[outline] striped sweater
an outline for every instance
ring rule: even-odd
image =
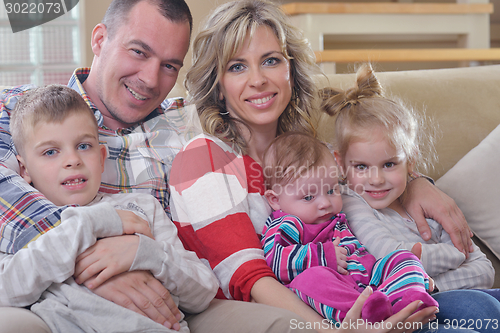
[[[187,249],[195,251],[199,258],[212,269],[219,281],[220,288],[217,297],[247,301],[251,300],[250,292],[255,282],[265,276],[275,276],[267,265],[260,244],[260,235],[265,221],[271,210],[263,195],[263,174],[260,165],[248,156],[241,155],[234,149],[219,139],[202,134],[190,140],[174,159],[170,175],[171,207],[172,219],[178,228],[180,238]]]

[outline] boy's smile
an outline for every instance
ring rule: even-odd
[[[106,153],[105,147],[99,145],[97,128],[90,118],[91,114],[86,110],[79,113],[73,113],[67,116],[61,123],[43,121],[38,123],[26,139],[24,158],[19,157],[21,166],[21,175],[27,182],[31,183],[51,201],[58,206],[74,204],[83,206],[91,202],[99,189]]]

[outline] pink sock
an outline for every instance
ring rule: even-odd
[[[374,291],[368,298],[365,302],[363,306],[361,315],[363,320],[364,319],[367,321],[372,323],[379,322],[388,318],[393,314],[393,309],[390,301],[388,297],[383,293],[379,291]]]
[[[414,301],[419,300],[424,303],[419,307],[417,311],[418,311],[430,306],[438,306],[438,302],[433,298],[426,292],[421,290],[407,290],[401,300],[395,303],[393,307],[394,314],[398,312],[408,305]]]

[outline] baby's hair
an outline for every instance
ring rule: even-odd
[[[79,93],[67,86],[56,84],[36,88],[26,92],[19,100],[16,104],[11,114],[10,129],[15,147],[19,154],[23,155],[24,151],[24,141],[26,134],[33,130],[36,125],[40,122],[56,122],[61,123],[70,115],[75,113],[88,112],[89,116],[93,121],[97,129],[97,122],[92,111]]]
[[[322,102],[322,110],[331,116],[336,116],[335,125],[335,148],[343,159],[350,144],[368,139],[374,128],[381,128],[392,146],[400,153],[404,155],[404,159],[409,163],[414,163],[420,170],[425,171],[430,164],[435,154],[430,154],[424,158],[424,151],[433,152],[433,135],[423,130],[425,126],[424,117],[420,115],[411,108],[406,106],[398,99],[386,97],[383,89],[369,64],[364,64],[358,69],[356,77],[356,85],[350,89],[342,90],[327,88],[320,91]]]
[[[276,185],[283,186],[292,182],[299,178],[313,168],[323,166],[329,156],[333,161],[333,156],[326,145],[311,135],[301,132],[290,131],[280,135],[273,140],[263,154],[263,160],[262,165],[266,190],[271,189]]]

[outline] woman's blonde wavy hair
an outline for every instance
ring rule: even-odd
[[[362,64],[357,72],[355,86],[346,90],[340,90],[332,88],[324,88],[319,92],[322,99],[321,109],[331,116],[336,116],[335,125],[335,140],[334,145],[340,156],[344,160],[349,145],[354,142],[366,140],[374,128],[382,127],[387,139],[395,149],[402,153],[409,164],[414,164],[417,170],[426,171],[431,167],[436,155],[434,148],[435,129],[429,125],[429,121],[425,117],[406,105],[400,99],[386,97],[383,89],[375,75],[370,64]]]
[[[247,36],[252,37],[258,27],[263,26],[269,26],[277,37],[284,55],[290,61],[291,75],[293,79],[292,99],[278,121],[278,135],[291,130],[305,132],[315,136],[316,132],[311,119],[311,110],[316,107],[317,99],[317,90],[316,85],[313,81],[313,75],[321,72],[315,62],[315,55],[300,30],[291,25],[288,18],[278,6],[270,2],[259,0],[242,0],[227,3],[220,6],[209,16],[204,26],[194,41],[193,52],[193,65],[186,75],[185,86],[188,91],[190,102],[196,105],[202,126],[205,132],[227,142],[234,143],[241,152],[245,153],[247,145],[239,131],[238,124],[243,123],[227,115],[222,116],[226,111],[225,102],[219,100],[220,90],[219,83],[228,63],[243,46]]]

